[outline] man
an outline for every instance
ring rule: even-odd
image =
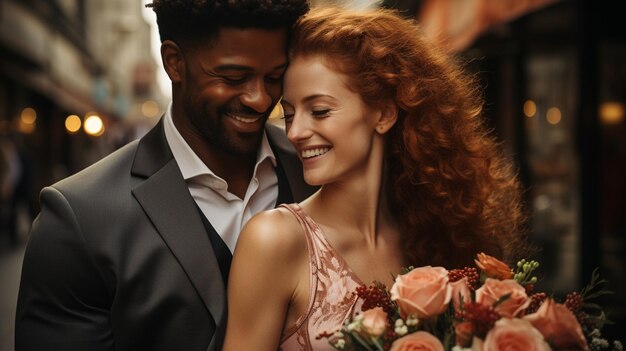
[[[308,8],[304,0],[159,0],[151,5],[156,13],[162,42],[161,53],[164,66],[172,82],[172,104],[157,126],[138,142],[132,142],[94,165],[41,191],[42,211],[34,223],[24,261],[16,319],[16,350],[220,350],[227,315],[225,288],[231,256],[240,228],[254,214],[283,202],[300,201],[313,191],[303,181],[299,162],[291,150],[281,129],[264,124],[282,92],[282,75],[287,65],[286,50],[289,28]]]

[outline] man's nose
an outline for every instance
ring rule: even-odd
[[[259,113],[263,113],[267,112],[274,102],[271,95],[268,92],[265,82],[261,79],[257,79],[250,82],[246,88],[247,89],[245,93],[241,95],[241,100],[242,104],[250,108]]]

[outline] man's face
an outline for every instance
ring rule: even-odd
[[[196,141],[201,141],[216,149],[229,154],[240,155],[250,155],[255,154],[263,132],[264,125],[282,93],[282,77],[287,66],[286,49],[288,32],[284,29],[269,30],[253,28],[240,29],[236,28],[221,28],[215,40],[183,51],[185,68],[180,84],[184,116],[175,116],[174,120],[183,137],[192,144]]]

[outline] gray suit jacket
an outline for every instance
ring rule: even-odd
[[[168,146],[161,122],[141,140],[130,143],[88,168],[43,190],[40,196],[41,212],[34,222],[24,260],[16,317],[16,350],[215,350],[222,342],[226,321],[226,301],[225,288],[215,255],[199,212]],[[282,130],[269,124],[266,128],[270,142],[278,160],[277,173],[284,170],[288,183],[279,181],[279,202],[301,201],[315,190],[304,183],[300,164]]]

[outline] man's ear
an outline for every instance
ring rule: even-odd
[[[185,67],[185,59],[182,51],[180,47],[174,42],[170,40],[165,40],[161,45],[161,56],[164,68],[172,83],[179,83],[184,75]]]
[[[380,114],[375,126],[377,133],[382,135],[388,132],[395,124],[398,118],[398,108],[396,103],[391,100],[382,104],[381,103],[379,110]]]

